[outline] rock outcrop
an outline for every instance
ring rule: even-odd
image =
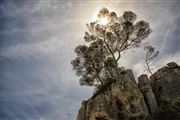
[[[119,80],[113,83],[103,90],[103,91],[87,100],[88,101],[83,101],[79,112],[77,118],[77,120],[132,120],[141,119],[148,115],[149,113],[142,94],[139,90],[136,82],[133,76],[132,71],[128,70],[127,70],[124,75],[123,74],[121,79],[122,79],[126,80],[126,84],[124,90],[122,90],[121,85],[121,80]]]
[[[156,72],[149,78],[145,74],[141,75],[138,79],[138,85],[136,82],[134,78],[133,74],[131,70],[127,70],[123,73],[119,79],[119,80],[113,82],[102,89],[87,100],[82,102],[81,107],[77,116],[77,120],[142,120],[147,116],[155,113],[161,109],[161,108],[166,107],[166,103],[170,102],[174,99],[180,96],[180,66],[173,62],[166,64],[169,65],[160,69]],[[126,81],[125,87],[126,88],[122,89],[122,82],[121,84],[122,79]]]
[[[180,66],[179,66],[174,62],[170,62],[172,63],[168,63],[167,66],[164,67],[160,69],[151,76],[150,79],[151,84],[156,97],[157,102],[160,107],[166,106],[166,104],[170,102],[177,97],[180,96]]]
[[[142,74],[138,79],[138,86],[143,95],[145,100],[150,113],[151,114],[155,113],[156,111],[157,113],[158,108],[155,96],[152,90],[152,88],[147,75],[146,74]]]

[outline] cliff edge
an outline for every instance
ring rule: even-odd
[[[95,94],[87,100],[83,101],[76,120],[141,120],[145,119],[154,114],[158,113],[165,107],[174,100],[180,96],[180,66],[173,62],[171,62],[164,67],[160,69],[156,72],[149,78],[144,74],[138,77],[138,84],[135,80],[132,70],[127,70],[121,74],[121,78],[118,80],[113,82],[109,84],[100,91]],[[122,89],[121,84],[122,79],[126,81],[124,90]],[[178,108],[177,112],[180,109]]]

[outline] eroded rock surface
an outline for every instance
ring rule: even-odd
[[[164,67],[160,69],[156,72],[150,77],[150,81],[157,100],[159,106],[161,107],[167,103],[168,103],[174,99],[178,96],[180,96],[180,66],[179,66],[174,62],[170,62],[172,63],[168,63],[167,66]]]
[[[167,66],[163,67],[156,72],[149,78],[145,74],[141,75],[138,79],[138,86],[134,78],[133,74],[131,70],[124,71],[120,79],[110,84],[102,90],[87,100],[82,102],[81,107],[80,109],[76,120],[142,120],[147,116],[152,114],[152,115],[162,109],[167,107],[167,103],[169,103],[175,99],[179,96],[180,96],[180,66],[179,66],[174,62],[172,62],[167,64]],[[121,83],[122,79],[126,81],[125,87],[123,90]]]
[[[80,110],[77,117],[77,120],[136,120],[141,119],[148,115],[149,113],[142,94],[138,88],[136,81],[135,81],[131,70],[127,70],[124,75],[123,74],[121,79],[122,79],[126,80],[126,84],[124,89],[122,89],[121,82],[121,80],[119,80],[114,83],[110,85],[100,93],[95,96],[92,97],[88,100],[83,102]]]
[[[155,96],[152,90],[152,88],[147,75],[146,74],[142,74],[142,75],[138,77],[138,86],[144,97],[148,108],[150,113],[151,114],[155,113],[158,109],[158,108]]]

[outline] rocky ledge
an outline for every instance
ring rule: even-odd
[[[77,116],[77,120],[143,120],[157,113],[167,106],[167,104],[172,102],[176,98],[180,97],[180,66],[173,62],[171,62],[164,67],[160,69],[156,72],[149,78],[144,74],[138,77],[138,84],[135,80],[133,74],[131,70],[126,70],[117,81],[111,83],[102,90],[94,95],[89,99],[82,102],[81,107]],[[121,84],[122,79],[126,81],[125,88],[122,89]],[[179,110],[180,106],[178,109]]]

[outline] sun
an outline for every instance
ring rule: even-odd
[[[106,25],[109,23],[108,17],[106,15],[105,17],[97,18],[97,23],[105,26]]]
[[[92,16],[92,21],[93,21],[101,25],[106,26],[109,22],[110,24],[110,19],[108,15],[107,14],[105,15],[100,15],[98,14],[97,16],[98,11],[95,11],[93,17]]]
[[[107,17],[103,17],[99,19],[99,24],[105,25],[109,24],[107,23],[109,22]]]

